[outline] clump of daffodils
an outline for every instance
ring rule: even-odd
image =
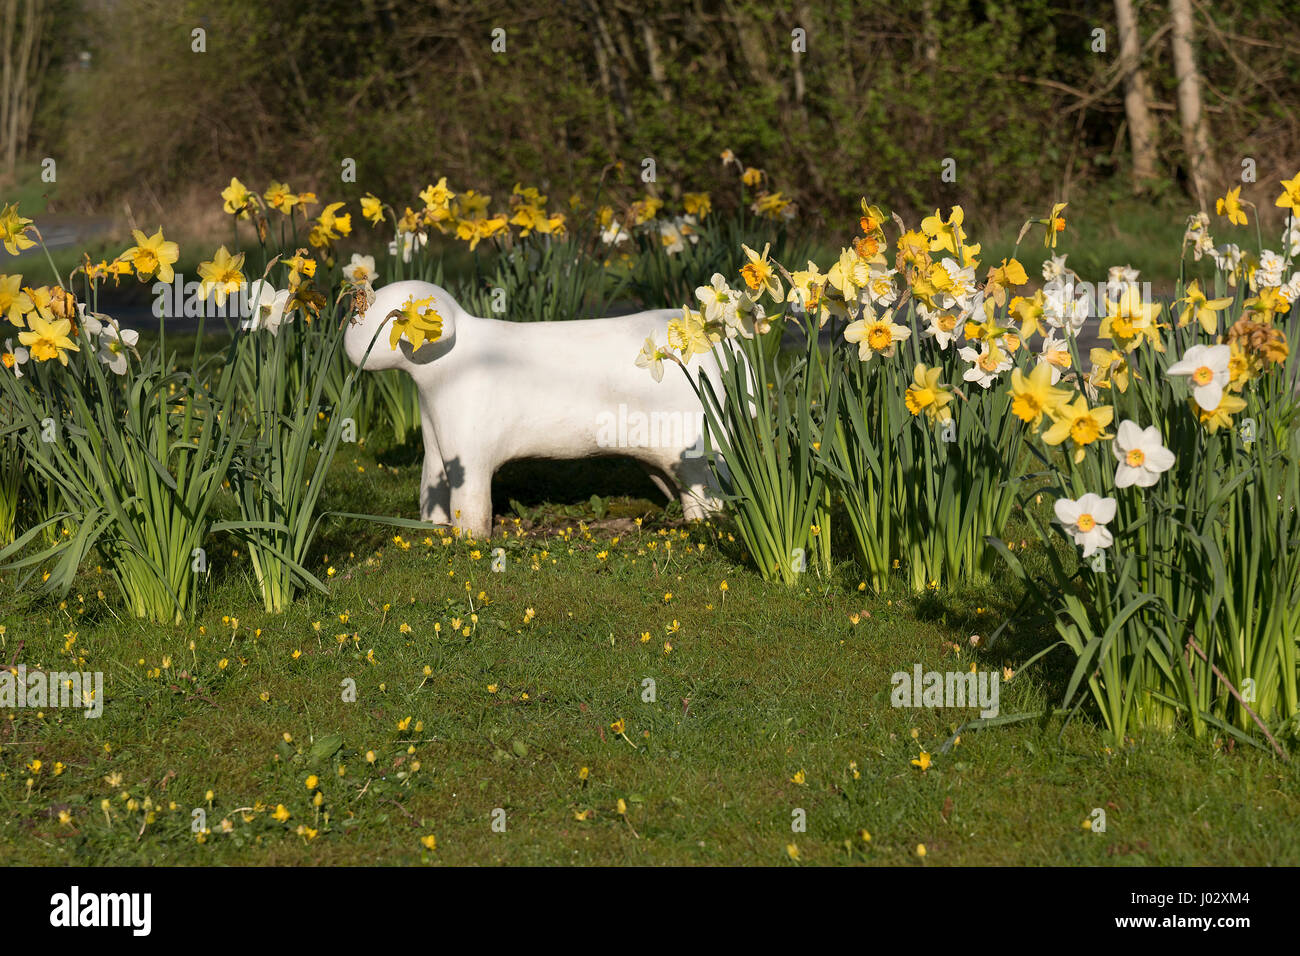
[[[1068,475],[1091,455],[1114,466],[1108,483],[1117,490],[1150,488],[1174,467],[1176,457],[1160,431],[1168,423],[1134,420],[1130,391],[1138,381],[1145,390],[1186,382],[1190,409],[1207,434],[1229,427],[1247,404],[1242,392],[1289,357],[1288,337],[1278,322],[1300,298],[1300,272],[1292,267],[1300,252],[1300,224],[1289,218],[1280,252],[1266,249],[1255,256],[1230,243],[1215,245],[1208,214],[1190,217],[1183,242],[1195,261],[1210,259],[1234,295],[1210,295],[1200,277],[1188,282],[1168,313],[1131,266],[1115,266],[1100,283],[1086,283],[1056,250],[1066,230],[1066,203],[1055,203],[1046,217],[1027,221],[1016,244],[1038,228],[1049,253],[1038,288],[1015,255],[984,267],[960,205],[925,217],[915,229],[863,199],[859,233],[842,245],[835,261],[790,271],[770,254],[745,246],[738,276],[715,275],[666,327],[664,340],[648,338],[635,362],[660,381],[665,360],[685,366],[729,339],[766,335],[790,315],[803,316],[820,329],[837,319],[838,336],[858,362],[881,365],[910,415],[933,426],[950,426],[961,417],[972,393],[1006,394],[1002,407],[1050,452],[1060,449],[1059,470]],[[1059,501],[1058,519],[1087,554],[1112,546],[1106,527],[1113,510],[1099,487]],[[1218,202],[1218,211],[1233,227],[1245,224],[1250,206],[1235,188]],[[1284,183],[1277,205],[1300,214],[1299,176]],[[1092,322],[1106,343],[1081,358],[1077,338]],[[765,176],[725,153],[749,187],[758,188]],[[1176,355],[1165,355],[1168,342],[1186,343],[1195,331],[1202,339]]]

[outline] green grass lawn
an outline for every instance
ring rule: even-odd
[[[0,585],[3,660],[33,667],[104,672],[106,704],[98,720],[70,710],[9,710],[0,723],[0,862],[7,864],[653,864],[792,864],[836,864],[1294,864],[1300,861],[1300,773],[1259,751],[1180,736],[1111,743],[1086,713],[1069,724],[1041,718],[953,735],[976,711],[891,708],[892,672],[1011,668],[1000,702],[1002,714],[1043,713],[1057,700],[1070,663],[1064,650],[1019,673],[1019,665],[1051,639],[1042,621],[1026,621],[991,649],[982,646],[1020,598],[996,583],[954,592],[874,595],[859,590],[851,568],[792,589],[764,583],[745,566],[724,525],[688,527],[656,503],[635,470],[607,462],[602,466],[515,465],[499,476],[496,491],[506,530],[489,542],[460,541],[353,521],[328,523],[311,562],[328,579],[330,595],[306,595],[283,617],[262,613],[238,544],[214,544],[212,582],[198,620],[189,626],[159,627],[122,619],[112,582],[91,568],[66,603],[14,594],[12,575]],[[326,508],[411,516],[415,508],[420,452],[411,446],[379,453],[348,445],[335,462]],[[1084,828],[1095,807],[1106,811],[1105,833]],[[206,812],[207,834],[191,832],[196,808]],[[911,764],[924,749],[933,759],[926,771]],[[807,832],[791,832],[801,809]]]

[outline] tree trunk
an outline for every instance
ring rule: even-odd
[[[18,0],[5,0],[0,29],[0,140],[3,144],[3,156],[0,160],[0,176],[6,179],[12,178],[27,141],[36,109],[36,100],[49,59],[49,51],[40,42],[48,18],[44,0],[25,0],[21,17],[18,11]]]
[[[668,84],[665,70],[663,64],[659,44],[650,18],[646,17],[641,22],[642,32],[647,54],[647,63],[649,67],[651,77],[662,100],[666,103],[672,102],[672,91]]]
[[[1119,55],[1124,87],[1124,101],[1131,142],[1133,187],[1135,191],[1142,192],[1157,175],[1157,160],[1155,142],[1155,128],[1148,105],[1150,98],[1140,59],[1141,43],[1136,15],[1131,0],[1115,0],[1120,47]]]
[[[1207,210],[1211,185],[1208,135],[1202,107],[1201,92],[1201,80],[1195,61],[1193,41],[1193,21],[1190,0],[1169,0],[1172,19],[1172,45],[1177,85],[1177,97],[1185,152],[1187,157],[1189,178],[1193,194],[1203,212]]]

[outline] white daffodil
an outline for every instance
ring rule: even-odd
[[[666,254],[673,255],[680,253],[685,249],[682,233],[676,223],[662,220],[659,224],[660,241],[664,248]]]
[[[1058,281],[1063,279],[1066,273],[1066,263],[1067,255],[1049,257],[1044,263],[1042,269],[1043,279],[1048,282]]]
[[[1046,325],[1062,331],[1066,336],[1077,336],[1083,329],[1092,312],[1089,295],[1078,293],[1073,281],[1055,280],[1044,285],[1043,320]]]
[[[1136,485],[1140,487],[1150,487],[1158,481],[1160,475],[1171,468],[1175,462],[1175,456],[1163,443],[1159,429],[1154,425],[1144,429],[1131,420],[1124,420],[1118,427],[1112,449],[1118,464],[1115,477],[1115,486],[1121,488]]]
[[[1243,258],[1243,251],[1235,244],[1228,243],[1213,248],[1210,253],[1218,269],[1224,272],[1235,273]]]
[[[0,363],[7,369],[12,370],[16,377],[20,378],[23,376],[22,367],[29,359],[29,353],[27,349],[20,346],[15,348],[11,339],[5,339],[4,351],[0,356]]]
[[[965,381],[978,384],[981,388],[988,389],[1002,372],[1007,371],[1014,364],[1010,353],[993,343],[985,342],[980,352],[969,346],[959,349],[959,355],[963,360],[973,364],[962,374]]]
[[[862,257],[852,248],[842,249],[840,257],[828,272],[828,281],[832,287],[839,291],[844,301],[850,304],[860,299],[864,290],[871,279],[872,270],[869,260]]]
[[[847,342],[858,344],[860,361],[869,362],[877,353],[887,357],[892,357],[896,349],[896,344],[910,337],[911,329],[893,322],[890,312],[878,318],[874,315],[869,307],[864,307],[863,316],[847,326],[843,333]]]
[[[652,337],[647,337],[641,351],[635,361],[637,367],[649,370],[652,377],[656,382],[661,382],[664,374],[663,365],[664,351],[656,345]]]
[[[1054,511],[1057,518],[1072,537],[1075,543],[1083,548],[1083,557],[1088,558],[1097,551],[1109,547],[1113,542],[1113,536],[1105,526],[1114,517],[1116,510],[1116,500],[1110,497],[1102,498],[1093,493],[1086,493],[1077,500],[1065,498],[1057,499],[1054,505]]]
[[[1285,266],[1285,260],[1279,254],[1271,250],[1264,250],[1261,254],[1258,266],[1251,278],[1252,285],[1256,289],[1277,287],[1283,284],[1283,274]]]
[[[261,278],[249,284],[247,295],[247,317],[241,321],[241,329],[252,331],[260,327],[259,322],[263,308],[270,308],[274,300],[275,290],[271,284]]]
[[[893,278],[897,271],[896,269],[888,269],[872,266],[870,270],[868,281],[862,293],[870,304],[880,307],[887,307],[893,304],[898,295],[898,291],[894,283]]]
[[[939,277],[939,304],[946,309],[955,309],[962,313],[970,312],[975,306],[975,301],[978,290],[975,268],[971,266],[963,268],[953,258],[945,257],[940,264],[943,275]]]
[[[1287,255],[1288,259],[1294,259],[1300,256],[1300,221],[1293,220],[1284,232],[1281,241]]]
[[[427,237],[422,233],[415,233],[404,231],[400,231],[395,239],[388,243],[388,251],[390,255],[397,255],[399,250],[399,243],[403,263],[410,263],[413,254],[427,243]]]
[[[1187,376],[1191,378],[1194,400],[1203,410],[1213,412],[1218,406],[1230,378],[1229,366],[1231,358],[1231,348],[1227,345],[1193,345],[1179,361],[1169,367],[1166,374],[1170,376]]]
[[[287,290],[276,291],[270,284],[259,280],[253,287],[249,295],[249,318],[242,323],[243,328],[252,331],[265,329],[275,335],[284,321],[292,321],[292,315],[286,317],[285,310],[291,298],[291,293]]]
[[[1064,372],[1072,367],[1072,357],[1067,340],[1055,338],[1055,329],[1043,338],[1040,349],[1040,354],[1043,360],[1050,365],[1051,384],[1056,385]]]
[[[699,239],[698,222],[694,215],[687,214],[682,216],[677,217],[674,221],[679,234],[684,240],[688,241],[692,244],[698,244]]]
[[[923,338],[933,338],[940,348],[948,349],[956,339],[959,321],[958,316],[949,311],[932,309],[923,303],[917,303],[917,315],[927,324],[922,333]]]
[[[700,286],[694,291],[707,320],[713,322],[722,322],[730,326],[736,323],[738,306],[740,300],[744,294],[731,289],[722,273],[714,273],[709,286]]]
[[[364,256],[354,253],[349,264],[343,267],[342,272],[345,279],[354,285],[360,287],[372,284],[377,276],[374,256]]]
[[[1204,212],[1199,212],[1188,217],[1185,233],[1183,239],[1184,244],[1193,244],[1201,237],[1207,234],[1210,222],[1208,214]]]
[[[1300,300],[1300,270],[1292,274],[1290,278],[1279,288],[1279,296],[1285,300],[1288,305],[1293,305]]]
[[[77,303],[77,309],[80,322],[91,339],[96,339],[108,328],[118,329],[117,321],[99,313],[87,313],[85,303]]]
[[[771,328],[771,321],[766,315],[765,309],[752,294],[743,291],[737,299],[737,307],[734,314],[726,319],[729,339],[738,333],[745,338],[751,338],[756,334],[766,334]]]
[[[130,329],[122,330],[116,321],[110,320],[103,323],[88,319],[87,326],[88,332],[92,321],[99,327],[93,334],[97,337],[97,358],[115,374],[125,375],[128,367],[127,352],[135,350],[139,340],[139,332]]]
[[[628,233],[620,224],[617,220],[612,219],[609,224],[601,233],[601,240],[606,245],[616,245],[625,242],[630,238]]]
[[[842,304],[837,303],[826,295],[827,276],[821,273],[816,263],[809,259],[806,270],[796,271],[790,274],[791,283],[785,299],[792,307],[792,312],[806,314],[811,313],[817,315],[819,327],[824,326],[834,308],[838,314],[844,314]]]
[[[1108,285],[1118,286],[1122,287],[1128,285],[1136,283],[1140,272],[1126,265],[1124,266],[1112,266],[1108,271]]]

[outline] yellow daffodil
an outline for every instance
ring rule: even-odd
[[[223,211],[242,219],[248,219],[252,207],[253,197],[249,190],[236,178],[232,177],[229,186],[222,190],[221,195],[223,202]]]
[[[1130,368],[1125,353],[1118,350],[1101,348],[1093,348],[1090,352],[1090,357],[1093,367],[1089,380],[1094,388],[1115,388],[1121,393],[1126,392],[1130,378]]]
[[[1002,259],[1002,264],[997,267],[990,267],[986,282],[986,290],[999,307],[1007,303],[1007,288],[1028,284],[1028,277],[1022,264],[1016,258]]]
[[[71,323],[68,319],[61,319],[51,322],[34,313],[29,320],[29,329],[19,333],[19,339],[22,345],[27,347],[32,358],[40,362],[57,359],[64,365],[68,364],[67,351],[79,351],[79,345],[70,337]]]
[[[783,196],[781,192],[764,192],[759,195],[752,206],[753,212],[765,218],[776,220],[790,217],[794,211],[792,201]]]
[[[458,220],[456,226],[456,236],[463,241],[469,242],[470,251],[475,250],[480,241],[490,238],[506,230],[507,222],[504,215],[492,218],[466,219]]]
[[[810,315],[815,315],[822,311],[822,294],[829,277],[820,273],[818,266],[809,259],[807,270],[790,273],[791,286],[786,297],[788,302],[798,304]]]
[[[10,255],[16,255],[23,250],[36,245],[35,241],[29,238],[26,234],[33,220],[19,216],[16,205],[4,205],[0,212],[0,243]]]
[[[1248,382],[1259,374],[1261,366],[1259,360],[1245,350],[1239,340],[1229,342],[1230,353],[1229,366],[1229,389],[1240,392]]]
[[[119,258],[129,262],[140,280],[145,280],[155,276],[160,282],[171,283],[174,278],[173,266],[179,257],[179,248],[177,243],[165,240],[160,227],[156,233],[148,237],[139,229],[132,230],[136,245],[126,250]]]
[[[977,322],[972,318],[967,321],[964,328],[966,340],[980,341],[992,344],[998,342],[1012,332],[1011,328],[1002,326],[996,320],[992,299],[985,299],[985,317],[983,322]],[[1019,338],[1017,337],[1016,348],[1019,344]],[[1014,350],[1008,347],[1008,351]]]
[[[964,218],[964,212],[961,205],[951,207],[949,218],[945,222],[937,208],[934,214],[923,219],[921,225],[922,232],[930,238],[929,248],[931,252],[946,251],[960,257],[960,250],[965,240],[965,234],[962,225]]]
[[[662,200],[652,196],[648,196],[642,200],[632,203],[629,209],[630,218],[635,225],[642,225],[654,219],[663,204]]]
[[[1049,414],[1067,400],[1070,392],[1052,386],[1051,364],[1045,361],[1038,363],[1026,376],[1019,367],[1013,370],[1011,376],[1011,388],[1013,397],[1011,407],[1013,414],[1030,425],[1037,426],[1045,414]]]
[[[1101,320],[1100,335],[1111,339],[1127,353],[1137,348],[1145,338],[1159,351],[1164,352],[1156,320],[1163,308],[1160,304],[1143,302],[1139,288],[1134,284],[1127,284],[1116,301],[1106,300],[1108,314]]]
[[[1279,287],[1267,287],[1260,290],[1256,296],[1243,300],[1243,311],[1254,315],[1257,321],[1265,323],[1271,322],[1276,315],[1284,315],[1290,311],[1290,303]]]
[[[491,200],[489,195],[478,193],[473,190],[468,190],[456,197],[455,208],[460,217],[473,219],[485,217]]]
[[[397,231],[399,234],[406,233],[415,233],[420,225],[420,216],[412,209],[408,206],[405,210],[402,216],[397,222]]]
[[[871,265],[868,259],[864,258],[854,249],[842,249],[840,257],[827,274],[827,280],[832,287],[838,291],[845,302],[855,306],[861,294],[871,281]]]
[[[684,306],[682,319],[669,320],[667,331],[668,344],[670,348],[685,357],[709,352],[715,342],[719,340],[719,336],[710,334],[706,328],[703,315]]]
[[[18,328],[24,328],[23,316],[33,308],[33,304],[30,298],[22,289],[22,275],[7,276],[0,274],[0,315],[7,319],[12,325]]]
[[[1017,296],[1011,299],[1008,313],[1020,322],[1020,337],[1026,341],[1035,334],[1041,334],[1043,322],[1045,298],[1041,289],[1036,291],[1032,297],[1028,298]]]
[[[429,185],[418,194],[424,202],[427,208],[445,208],[456,194],[448,188],[445,175],[436,185]]]
[[[304,279],[315,277],[317,266],[315,259],[305,256],[307,250],[303,249],[297,251],[294,256],[281,260],[290,270],[287,286],[290,290],[295,290]]]
[[[865,235],[883,237],[883,227],[888,218],[878,206],[868,203],[864,196],[860,201],[863,214],[859,221],[860,228]]]
[[[338,215],[336,211],[346,205],[342,201],[327,205],[317,217],[317,222],[331,240],[343,236],[349,235],[351,231],[351,214]]]
[[[290,214],[293,206],[299,203],[299,197],[291,192],[287,184],[273,181],[264,194],[264,198],[271,207],[286,215]]]
[[[548,217],[543,209],[529,205],[521,205],[516,207],[514,215],[510,218],[509,223],[519,227],[521,236],[526,236],[535,231],[542,231],[545,227]]]
[[[949,406],[953,399],[953,395],[949,387],[939,382],[942,371],[941,367],[929,368],[919,362],[915,367],[913,381],[905,393],[905,403],[908,410],[915,416],[925,415],[933,422],[947,422],[953,417]]]
[[[417,351],[426,341],[433,342],[440,338],[442,330],[442,318],[432,306],[433,296],[418,300],[408,297],[401,307],[392,314],[392,326],[390,332],[390,348],[397,349],[399,340],[405,336],[410,342]]]
[[[1226,196],[1216,199],[1216,210],[1218,214],[1226,216],[1232,225],[1246,226],[1248,221],[1239,199],[1241,187],[1239,186],[1227,191]]]
[[[1066,219],[1060,215],[1069,204],[1063,202],[1054,204],[1050,215],[1044,223],[1046,227],[1046,233],[1044,243],[1046,248],[1055,250],[1059,234],[1066,229]]]
[[[30,310],[34,315],[38,315],[47,321],[54,321],[56,317],[52,308],[54,297],[50,288],[46,286],[34,287],[24,287],[23,292],[31,303]]]
[[[682,197],[683,208],[686,214],[695,216],[700,220],[704,220],[712,209],[710,193],[702,192],[700,193],[684,193]]]
[[[383,205],[382,201],[369,192],[360,201],[362,216],[374,226],[379,225],[383,220]]]
[[[205,298],[215,290],[218,305],[224,304],[228,295],[239,290],[245,280],[242,270],[245,256],[243,252],[232,257],[224,245],[219,248],[212,261],[199,263],[199,272],[201,279],[201,293]]]
[[[1186,304],[1178,319],[1179,328],[1185,326],[1194,318],[1199,322],[1206,333],[1210,335],[1216,334],[1218,325],[1217,313],[1231,304],[1232,299],[1228,297],[1209,300],[1201,290],[1198,280],[1194,280],[1187,286],[1183,300]]]
[[[1211,410],[1207,410],[1198,405],[1194,397],[1189,399],[1189,405],[1197,415],[1200,423],[1205,426],[1208,432],[1212,434],[1216,432],[1221,428],[1230,428],[1232,424],[1231,416],[1243,410],[1247,403],[1243,398],[1228,391],[1224,391],[1217,406]]]
[[[901,271],[910,272],[916,271],[924,273],[928,270],[930,264],[929,243],[924,234],[910,230],[902,234],[898,241],[897,258],[896,265]]]
[[[1300,171],[1290,180],[1282,180],[1283,193],[1275,200],[1275,206],[1282,208],[1291,208],[1293,216],[1300,216]]]
[[[1042,436],[1044,443],[1055,446],[1069,438],[1074,447],[1073,460],[1077,463],[1083,460],[1087,446],[1112,435],[1105,432],[1105,427],[1112,421],[1114,412],[1111,405],[1089,408],[1085,397],[1079,394],[1073,402],[1064,402],[1046,411],[1053,423]]]
[[[740,270],[748,288],[756,292],[767,292],[775,301],[780,302],[784,297],[783,286],[768,258],[770,243],[765,245],[763,252],[760,255],[746,245],[741,246],[748,261]]]

